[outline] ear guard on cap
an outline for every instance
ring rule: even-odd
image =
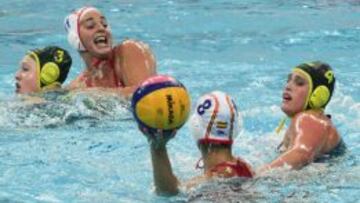
[[[65,55],[65,51],[58,48],[54,51],[53,56],[53,61],[55,62],[48,62],[43,65],[40,71],[40,80],[42,84],[47,85],[53,83],[59,79],[61,72],[59,66],[56,64],[62,64],[64,61],[64,57],[68,57],[66,56]]]
[[[56,84],[60,86],[66,78],[68,73],[71,66],[72,60],[69,54],[63,49],[59,47],[54,46],[50,46],[42,49],[37,49],[30,52],[29,55],[36,61],[39,78],[39,87],[42,88],[46,86],[52,85]]]
[[[319,85],[321,86],[316,87],[312,94],[311,95],[309,99],[309,104],[310,108],[315,109],[317,109],[322,107],[328,102],[330,97],[330,93],[329,89],[325,86],[323,85]]]
[[[64,26],[67,33],[68,34],[67,37],[69,44],[75,49],[79,51],[85,51],[85,49],[80,39],[78,27],[79,15],[80,15],[78,11],[77,11],[70,14],[65,18],[64,22]]]
[[[195,108],[193,114],[190,119],[190,129],[195,140],[199,143],[205,144],[209,143],[218,144],[232,144],[234,139],[236,138],[239,133],[241,126],[241,117],[237,110],[235,105],[229,96],[222,92],[218,91],[214,91],[201,97],[198,101]]]
[[[40,72],[40,79],[41,83],[45,85],[45,86],[55,82],[59,78],[60,74],[60,72],[59,68],[57,64],[53,62],[49,62],[45,64],[44,64]]]

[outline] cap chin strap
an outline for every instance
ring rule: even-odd
[[[36,73],[38,78],[37,79],[37,86],[40,91],[41,89],[41,81],[40,83],[41,76],[41,72],[40,61],[38,55],[32,51],[30,51],[29,53],[28,51],[28,56],[29,56],[33,59],[35,60],[36,66]]]
[[[306,99],[303,109],[303,110],[307,110],[309,106],[309,103],[312,92],[313,87],[313,83],[310,75],[305,71],[299,68],[295,67],[293,70],[293,72],[296,72],[301,74],[304,75],[309,83],[309,90]],[[288,117],[285,117],[280,120],[280,121],[277,128],[275,130],[276,134],[280,135],[279,134],[280,132],[283,128],[286,122],[287,118]]]
[[[313,82],[311,76],[305,71],[299,68],[294,68],[293,72],[297,72],[305,76],[309,84],[309,89],[306,99],[303,109],[303,110],[307,110],[309,108],[309,104],[310,98],[312,94],[313,90]]]
[[[283,128],[286,122],[287,118],[288,117],[285,117],[281,119],[279,123],[277,128],[275,130],[276,134],[278,134],[278,136],[280,132]]]

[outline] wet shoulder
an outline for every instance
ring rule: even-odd
[[[116,74],[120,77],[123,82],[125,86],[131,86],[139,84],[147,78],[155,74],[156,72],[156,61],[154,56],[149,46],[143,42],[130,39],[124,41],[118,45],[114,48],[115,58],[115,65],[117,72]]]
[[[297,114],[293,117],[294,124],[309,126],[307,125],[314,126],[321,126],[327,129],[333,128],[332,127],[332,123],[329,117],[326,116],[322,111],[312,110],[307,110],[309,111],[304,111]]]
[[[296,118],[295,126],[297,126],[303,129],[304,130],[309,131],[312,133],[322,134],[322,138],[326,140],[321,150],[321,154],[326,154],[332,151],[337,148],[341,141],[341,138],[336,128],[333,124],[330,117],[323,113],[324,112],[309,110],[311,111],[306,111],[299,114]]]

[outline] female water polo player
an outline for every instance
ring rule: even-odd
[[[215,91],[201,97],[198,101],[194,112],[190,120],[192,134],[196,141],[202,155],[203,165],[203,175],[195,178],[184,184],[185,187],[188,188],[214,177],[221,177],[225,178],[234,177],[244,177],[249,178],[254,175],[250,167],[246,162],[239,158],[234,157],[231,149],[233,141],[237,136],[240,130],[241,124],[241,119],[234,103],[229,96],[222,92]],[[156,134],[151,134],[142,130],[149,140],[153,167],[154,180],[157,193],[167,195],[174,195],[178,193],[178,189],[179,183],[171,168],[171,164],[169,160],[166,147],[166,143],[175,135],[175,131],[170,135],[164,135],[160,132]]]
[[[69,70],[71,66],[72,60],[70,56],[67,51],[59,47],[53,46],[49,46],[41,49],[37,49],[29,51],[21,61],[19,69],[15,75],[16,85],[16,93],[24,94],[40,92],[46,90],[52,90],[60,88],[62,83],[66,80]]]
[[[81,88],[102,87],[109,91],[114,91],[122,95],[131,95],[142,81],[156,73],[156,63],[151,51],[147,45],[141,42],[130,40],[126,40],[117,46],[113,47],[112,35],[107,20],[99,10],[93,7],[83,7],[70,14],[65,20],[65,26],[68,36],[68,41],[80,54],[85,63],[86,68],[70,85],[71,89]]]
[[[330,117],[324,113],[324,109],[331,99],[335,85],[335,79],[334,74],[331,68],[328,64],[317,61],[310,63],[305,63],[295,67],[289,77],[283,92],[283,99],[281,109],[287,116],[291,118],[291,123],[285,134],[282,144],[283,149],[283,153],[277,158],[269,164],[263,167],[260,171],[265,171],[275,167],[290,166],[291,168],[298,169],[324,155],[330,155],[344,151],[344,144],[341,138],[332,122]]]

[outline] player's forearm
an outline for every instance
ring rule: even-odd
[[[269,164],[264,168],[269,169],[276,168],[280,167],[289,166],[293,169],[299,169],[313,160],[313,155],[311,152],[305,151],[306,150],[296,148],[284,153]]]
[[[176,195],[178,192],[178,181],[174,174],[173,174],[170,161],[167,152],[166,147],[164,146],[156,148],[153,146],[151,146],[151,156],[152,160],[153,168],[154,183],[156,188],[156,192],[161,195]]]

